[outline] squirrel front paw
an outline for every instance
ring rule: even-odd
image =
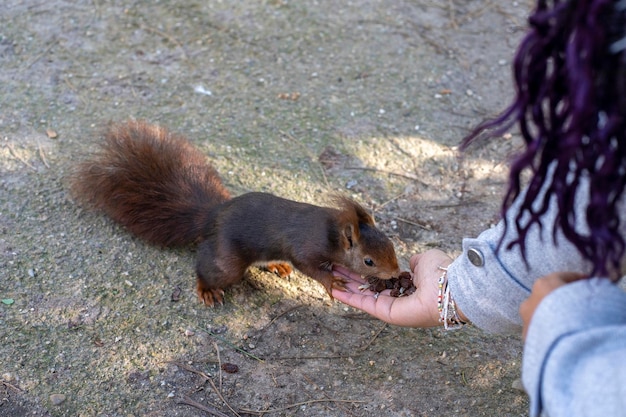
[[[337,276],[333,276],[333,278],[331,282],[331,289],[336,289],[342,291],[346,291],[348,282],[345,278]]]
[[[325,273],[314,278],[320,282],[323,285],[331,299],[333,299],[332,293],[333,289],[342,291],[346,291],[348,281],[342,277],[336,276],[329,274]]]

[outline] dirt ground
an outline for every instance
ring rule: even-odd
[[[254,268],[244,282],[229,289],[224,307],[207,310],[196,299],[193,250],[163,250],[144,244],[102,216],[81,210],[68,195],[67,176],[75,162],[92,149],[107,121],[141,117],[187,135],[211,159],[234,194],[255,190],[322,205],[331,191],[342,191],[371,208],[381,228],[392,237],[405,270],[411,254],[435,247],[458,255],[463,237],[474,236],[497,221],[508,156],[518,147],[515,132],[458,157],[455,147],[473,125],[502,109],[510,99],[510,65],[514,49],[523,33],[531,2],[403,0],[302,1],[96,0],[3,0],[0,5],[0,332],[0,416],[526,416],[527,398],[519,388],[521,345],[519,337],[490,335],[470,326],[457,332],[392,327],[330,300],[318,283],[298,274],[284,281]],[[236,374],[220,370],[226,364],[238,365]]]

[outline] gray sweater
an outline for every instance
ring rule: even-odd
[[[551,209],[542,217],[543,227],[533,225],[527,234],[526,245],[526,264],[523,259],[518,245],[512,250],[506,250],[507,244],[518,235],[514,227],[514,215],[518,212],[519,198],[507,212],[510,226],[499,251],[496,254],[496,249],[504,232],[504,222],[500,221],[497,226],[487,230],[474,239],[467,238],[463,240],[463,253],[449,267],[447,275],[452,295],[463,313],[477,326],[489,332],[521,334],[521,320],[518,313],[518,308],[522,301],[528,297],[535,280],[550,273],[569,271],[573,272],[590,273],[592,268],[589,262],[585,261],[574,246],[558,231],[553,239],[554,222],[557,213],[556,204],[552,204]],[[587,187],[583,185],[575,200],[579,233],[586,233],[588,229],[583,215],[587,200]],[[626,236],[626,216],[622,223],[623,235]]]
[[[525,344],[522,374],[523,383],[530,397],[530,416],[535,417],[542,411],[550,417],[613,417],[626,416],[626,292],[606,279],[595,278],[566,285],[557,289],[544,298],[534,313]]]
[[[626,416],[626,293],[618,286],[605,279],[596,278],[567,285],[556,290],[544,299],[534,314],[526,339],[523,362],[523,381],[531,402],[531,416],[538,416],[542,412],[551,417],[604,416]],[[534,280],[550,273],[567,271],[590,273],[591,265],[582,259],[578,251],[560,232],[556,232],[556,241],[552,238],[556,207],[555,203],[543,219],[543,227],[533,226],[526,239],[526,265],[518,247],[506,251],[506,245],[516,233],[513,227],[508,228],[501,250],[496,253],[496,249],[504,230],[503,222],[472,239],[463,239],[463,253],[448,268],[448,279],[452,294],[462,312],[477,326],[489,332],[521,334],[521,319],[518,312],[520,303],[529,296]],[[578,231],[584,233],[588,230],[583,215],[586,202],[587,189],[582,186],[576,202]],[[507,214],[511,226],[518,207],[515,203]],[[625,214],[621,226],[626,237],[626,210],[622,210]]]

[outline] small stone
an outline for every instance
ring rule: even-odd
[[[51,394],[49,398],[52,403],[53,404],[57,406],[62,404],[66,399],[66,395],[62,394]]]
[[[190,328],[186,328],[184,334],[186,335],[184,336],[190,337],[195,335],[195,331],[194,330]]]
[[[514,380],[511,386],[513,390],[514,389],[520,391],[525,392],[525,389],[522,382],[521,378],[516,378],[518,379]]]

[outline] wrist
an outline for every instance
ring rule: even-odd
[[[439,319],[439,323],[443,324],[445,330],[450,330],[459,328],[470,322],[457,305],[451,292],[450,286],[448,284],[447,273],[448,269],[447,266],[439,266],[440,275],[437,282],[438,286],[437,301],[437,308]]]
[[[457,313],[460,319],[463,323],[468,324],[470,323],[470,321],[462,312],[458,304],[456,304]]]

